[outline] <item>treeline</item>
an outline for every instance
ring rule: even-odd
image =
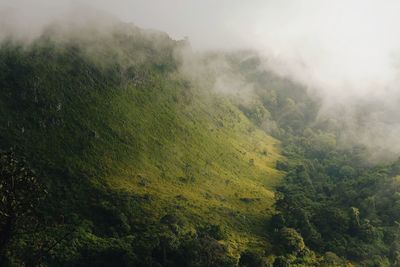
[[[55,205],[45,186],[45,180],[39,177],[23,158],[19,157],[14,150],[0,152],[0,192],[2,197],[0,201],[0,266],[141,266],[235,266],[238,260],[228,255],[227,247],[218,241],[226,239],[226,233],[218,225],[207,225],[195,229],[183,218],[167,214],[158,221],[152,221],[150,216],[140,208],[141,199],[131,194],[109,190],[106,185],[94,185],[86,184],[79,190],[75,192],[78,199],[88,203],[81,202],[83,209],[79,210],[75,207],[70,208],[76,212],[66,209],[57,212],[50,209]],[[246,256],[244,262],[253,260],[252,254]],[[70,176],[77,183],[83,183]],[[84,198],[78,194],[86,194]]]
[[[272,218],[270,225],[270,232],[276,232],[286,228],[290,228],[301,236],[306,246],[321,255],[327,254],[340,256],[342,260],[337,257],[337,265],[345,259],[360,263],[364,266],[397,266],[399,262],[398,254],[399,236],[399,211],[396,203],[400,189],[397,176],[399,165],[395,164],[383,167],[368,167],[359,165],[356,151],[331,151],[323,158],[310,158],[311,155],[302,155],[296,164],[289,164],[284,182],[277,190],[277,200],[275,206],[278,213]]]
[[[277,162],[277,168],[286,172],[284,180],[277,190],[275,207],[277,213],[272,218],[267,231],[275,242],[273,253],[277,255],[274,266],[343,266],[351,262],[367,266],[400,266],[399,250],[400,234],[399,216],[400,176],[400,161],[384,165],[372,166],[366,162],[367,150],[359,146],[342,147],[337,142],[340,131],[340,121],[317,119],[318,101],[310,97],[305,89],[279,78],[274,77],[265,72],[254,71],[259,63],[256,57],[243,61],[237,60],[240,71],[253,81],[258,98],[254,102],[259,104],[242,108],[245,114],[261,127],[270,125],[265,129],[282,141],[283,153],[288,160]]]

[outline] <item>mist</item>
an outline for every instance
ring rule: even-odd
[[[320,118],[329,117],[340,119],[346,131],[341,137],[343,143],[351,144],[356,143],[368,146],[376,157],[400,154],[400,119],[399,115],[400,85],[399,67],[400,61],[400,30],[397,26],[400,22],[400,17],[397,13],[400,7],[399,1],[350,1],[286,0],[266,1],[212,0],[198,1],[172,0],[168,1],[156,0],[139,1],[125,0],[108,1],[104,0],[92,1],[88,0],[62,1],[39,0],[34,2],[27,0],[3,0],[0,4],[0,38],[11,34],[22,39],[32,39],[40,35],[45,26],[53,21],[68,17],[70,22],[87,20],[93,10],[141,27],[164,31],[176,39],[189,38],[193,50],[197,51],[251,49],[255,50],[265,58],[264,68],[291,79],[305,86],[323,102],[320,112]],[[238,95],[241,87],[248,92],[251,85],[233,83],[230,77],[226,75],[217,80],[216,88],[225,93],[231,87],[233,92]],[[103,28],[108,17],[104,15],[104,19],[95,20]]]

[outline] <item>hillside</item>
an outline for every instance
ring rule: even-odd
[[[90,25],[77,29],[53,25],[31,43],[7,39],[0,43],[0,197],[0,266],[153,266],[211,267],[400,266],[400,160],[371,164],[371,148],[346,141],[348,118],[321,113],[322,100],[311,91],[287,78],[274,74],[264,65],[269,61],[252,50],[193,52],[187,40],[175,41],[164,33],[114,21],[105,28]],[[366,105],[354,107],[361,121]]]
[[[81,250],[102,242],[117,242],[115,238],[134,234],[136,225],[157,223],[168,215],[184,220],[183,227],[187,232],[213,225],[223,232],[229,255],[237,258],[239,253],[251,247],[259,249],[268,243],[265,231],[266,219],[272,214],[273,190],[282,177],[282,172],[275,169],[276,161],[283,158],[280,152],[280,142],[267,134],[250,121],[232,100],[186,78],[178,72],[179,63],[174,52],[183,45],[161,33],[144,31],[134,27],[121,25],[110,33],[91,32],[90,38],[81,36],[61,37],[51,31],[29,45],[11,41],[3,42],[0,49],[0,149],[7,150],[14,148],[37,171],[48,188],[49,195],[44,208],[44,216],[65,218],[65,223],[80,227],[80,236],[74,237],[67,254],[60,244],[51,257],[53,264],[63,264],[80,257]],[[125,196],[131,200],[119,206]],[[63,256],[57,255],[57,249],[64,250]]]

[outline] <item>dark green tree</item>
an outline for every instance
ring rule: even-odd
[[[37,225],[36,210],[46,194],[46,191],[40,182],[34,171],[30,169],[25,160],[17,158],[16,153],[12,150],[5,152],[0,152],[0,240],[0,266],[5,266],[7,259],[7,250],[14,237],[23,231],[31,230]]]
[[[291,228],[283,227],[279,232],[279,234],[280,244],[279,244],[286,253],[296,253],[300,252],[305,249],[305,245],[302,237],[295,229]]]

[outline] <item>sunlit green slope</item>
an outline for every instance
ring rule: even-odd
[[[270,215],[274,189],[282,174],[274,168],[277,160],[281,158],[278,141],[259,129],[228,99],[189,81],[177,72],[179,61],[175,58],[174,51],[184,44],[172,40],[163,34],[145,32],[132,27],[124,27],[109,34],[91,32],[90,37],[74,36],[62,38],[51,32],[30,45],[6,42],[0,47],[0,148],[5,149],[16,146],[46,178],[51,196],[49,212],[73,213],[99,224],[92,202],[97,200],[91,192],[91,187],[109,188],[117,192],[125,192],[134,196],[142,211],[141,215],[156,221],[169,213],[185,218],[194,227],[212,223],[222,226],[228,234],[227,242],[233,254],[259,242],[265,243],[265,220]]]

